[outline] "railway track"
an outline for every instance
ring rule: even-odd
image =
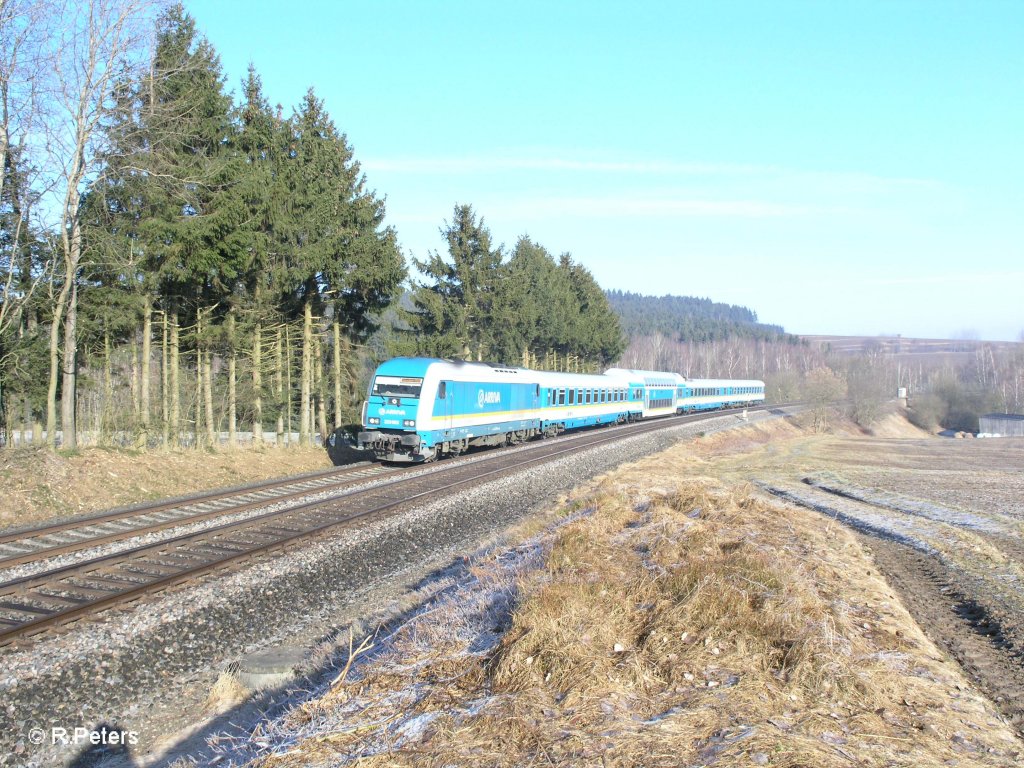
[[[241,567],[252,560],[313,539],[330,530],[352,525],[369,518],[385,515],[580,451],[634,436],[720,416],[722,412],[710,412],[597,430],[527,445],[524,450],[489,452],[439,464],[426,473],[383,467],[380,482],[336,496],[274,510],[110,554],[54,568],[0,583],[0,646],[130,603],[210,574]],[[285,495],[318,492],[291,489],[270,500],[246,502],[266,506],[280,501]],[[224,495],[215,493],[193,498],[190,502],[209,503]],[[137,529],[102,536],[139,536]],[[337,470],[323,473],[322,478],[351,475]],[[76,523],[100,524],[105,514]],[[214,509],[191,513],[209,517],[218,514]],[[149,524],[169,527],[182,522],[164,521]],[[278,481],[275,490],[289,488],[289,481]],[[127,516],[141,512],[137,509],[116,513]],[[759,406],[748,411],[769,410],[775,406]],[[37,560],[47,548],[37,549]],[[48,547],[50,551],[73,543]],[[152,505],[147,515],[161,505]],[[93,537],[91,546],[102,537]]]
[[[214,491],[181,498],[116,510],[27,530],[8,532],[0,535],[0,570],[98,546],[224,516],[240,513],[318,493],[340,490],[396,470],[380,465],[361,465],[352,467],[338,468],[261,483],[243,488]]]

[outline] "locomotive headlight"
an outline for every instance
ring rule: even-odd
[[[415,427],[415,421],[413,420],[404,420],[403,422],[403,426],[408,427]]]
[[[369,424],[374,425],[379,425],[380,423],[380,418],[376,417],[371,417],[367,420]]]

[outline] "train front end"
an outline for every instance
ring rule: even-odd
[[[425,391],[424,381],[427,377],[430,360],[407,358],[398,358],[382,363],[374,373],[362,411],[362,428],[357,437],[358,448],[372,451],[379,460],[391,462],[422,462],[434,458],[433,448],[426,446],[417,429]]]

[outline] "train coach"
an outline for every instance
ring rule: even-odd
[[[681,385],[677,394],[677,413],[684,413],[697,410],[708,410],[752,406],[762,404],[765,399],[765,385],[763,381],[757,380],[693,379],[687,379]]]
[[[516,444],[541,435],[552,436],[566,430],[631,421],[713,406],[710,396],[686,394],[692,401],[683,396],[689,381],[675,373],[611,369],[602,374],[578,374],[547,372],[492,364],[423,358],[398,358],[382,363],[375,372],[362,413],[362,428],[357,441],[358,448],[372,451],[378,459],[393,462],[424,462],[446,455],[455,456],[472,447]]]
[[[540,435],[554,435],[568,429],[627,421],[643,416],[642,384],[615,376],[554,373],[491,364],[420,358],[395,358],[380,365],[374,375],[362,413],[363,431],[358,434],[358,448],[372,450],[379,459],[392,462],[427,461],[443,455],[458,455],[470,447],[519,443]]]
[[[694,411],[753,406],[764,402],[765,382],[758,380],[690,379],[675,373],[613,368],[606,371],[606,375],[623,376],[642,383],[644,387],[643,417],[647,418]]]

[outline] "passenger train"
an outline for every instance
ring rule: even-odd
[[[756,380],[692,380],[675,373],[612,368],[601,374],[579,374],[538,371],[494,364],[423,358],[396,358],[382,363],[374,374],[363,409],[357,446],[388,462],[421,462],[459,454],[471,447],[516,444],[538,436],[553,436],[568,430],[702,410],[757,405],[764,401],[764,382]]]

